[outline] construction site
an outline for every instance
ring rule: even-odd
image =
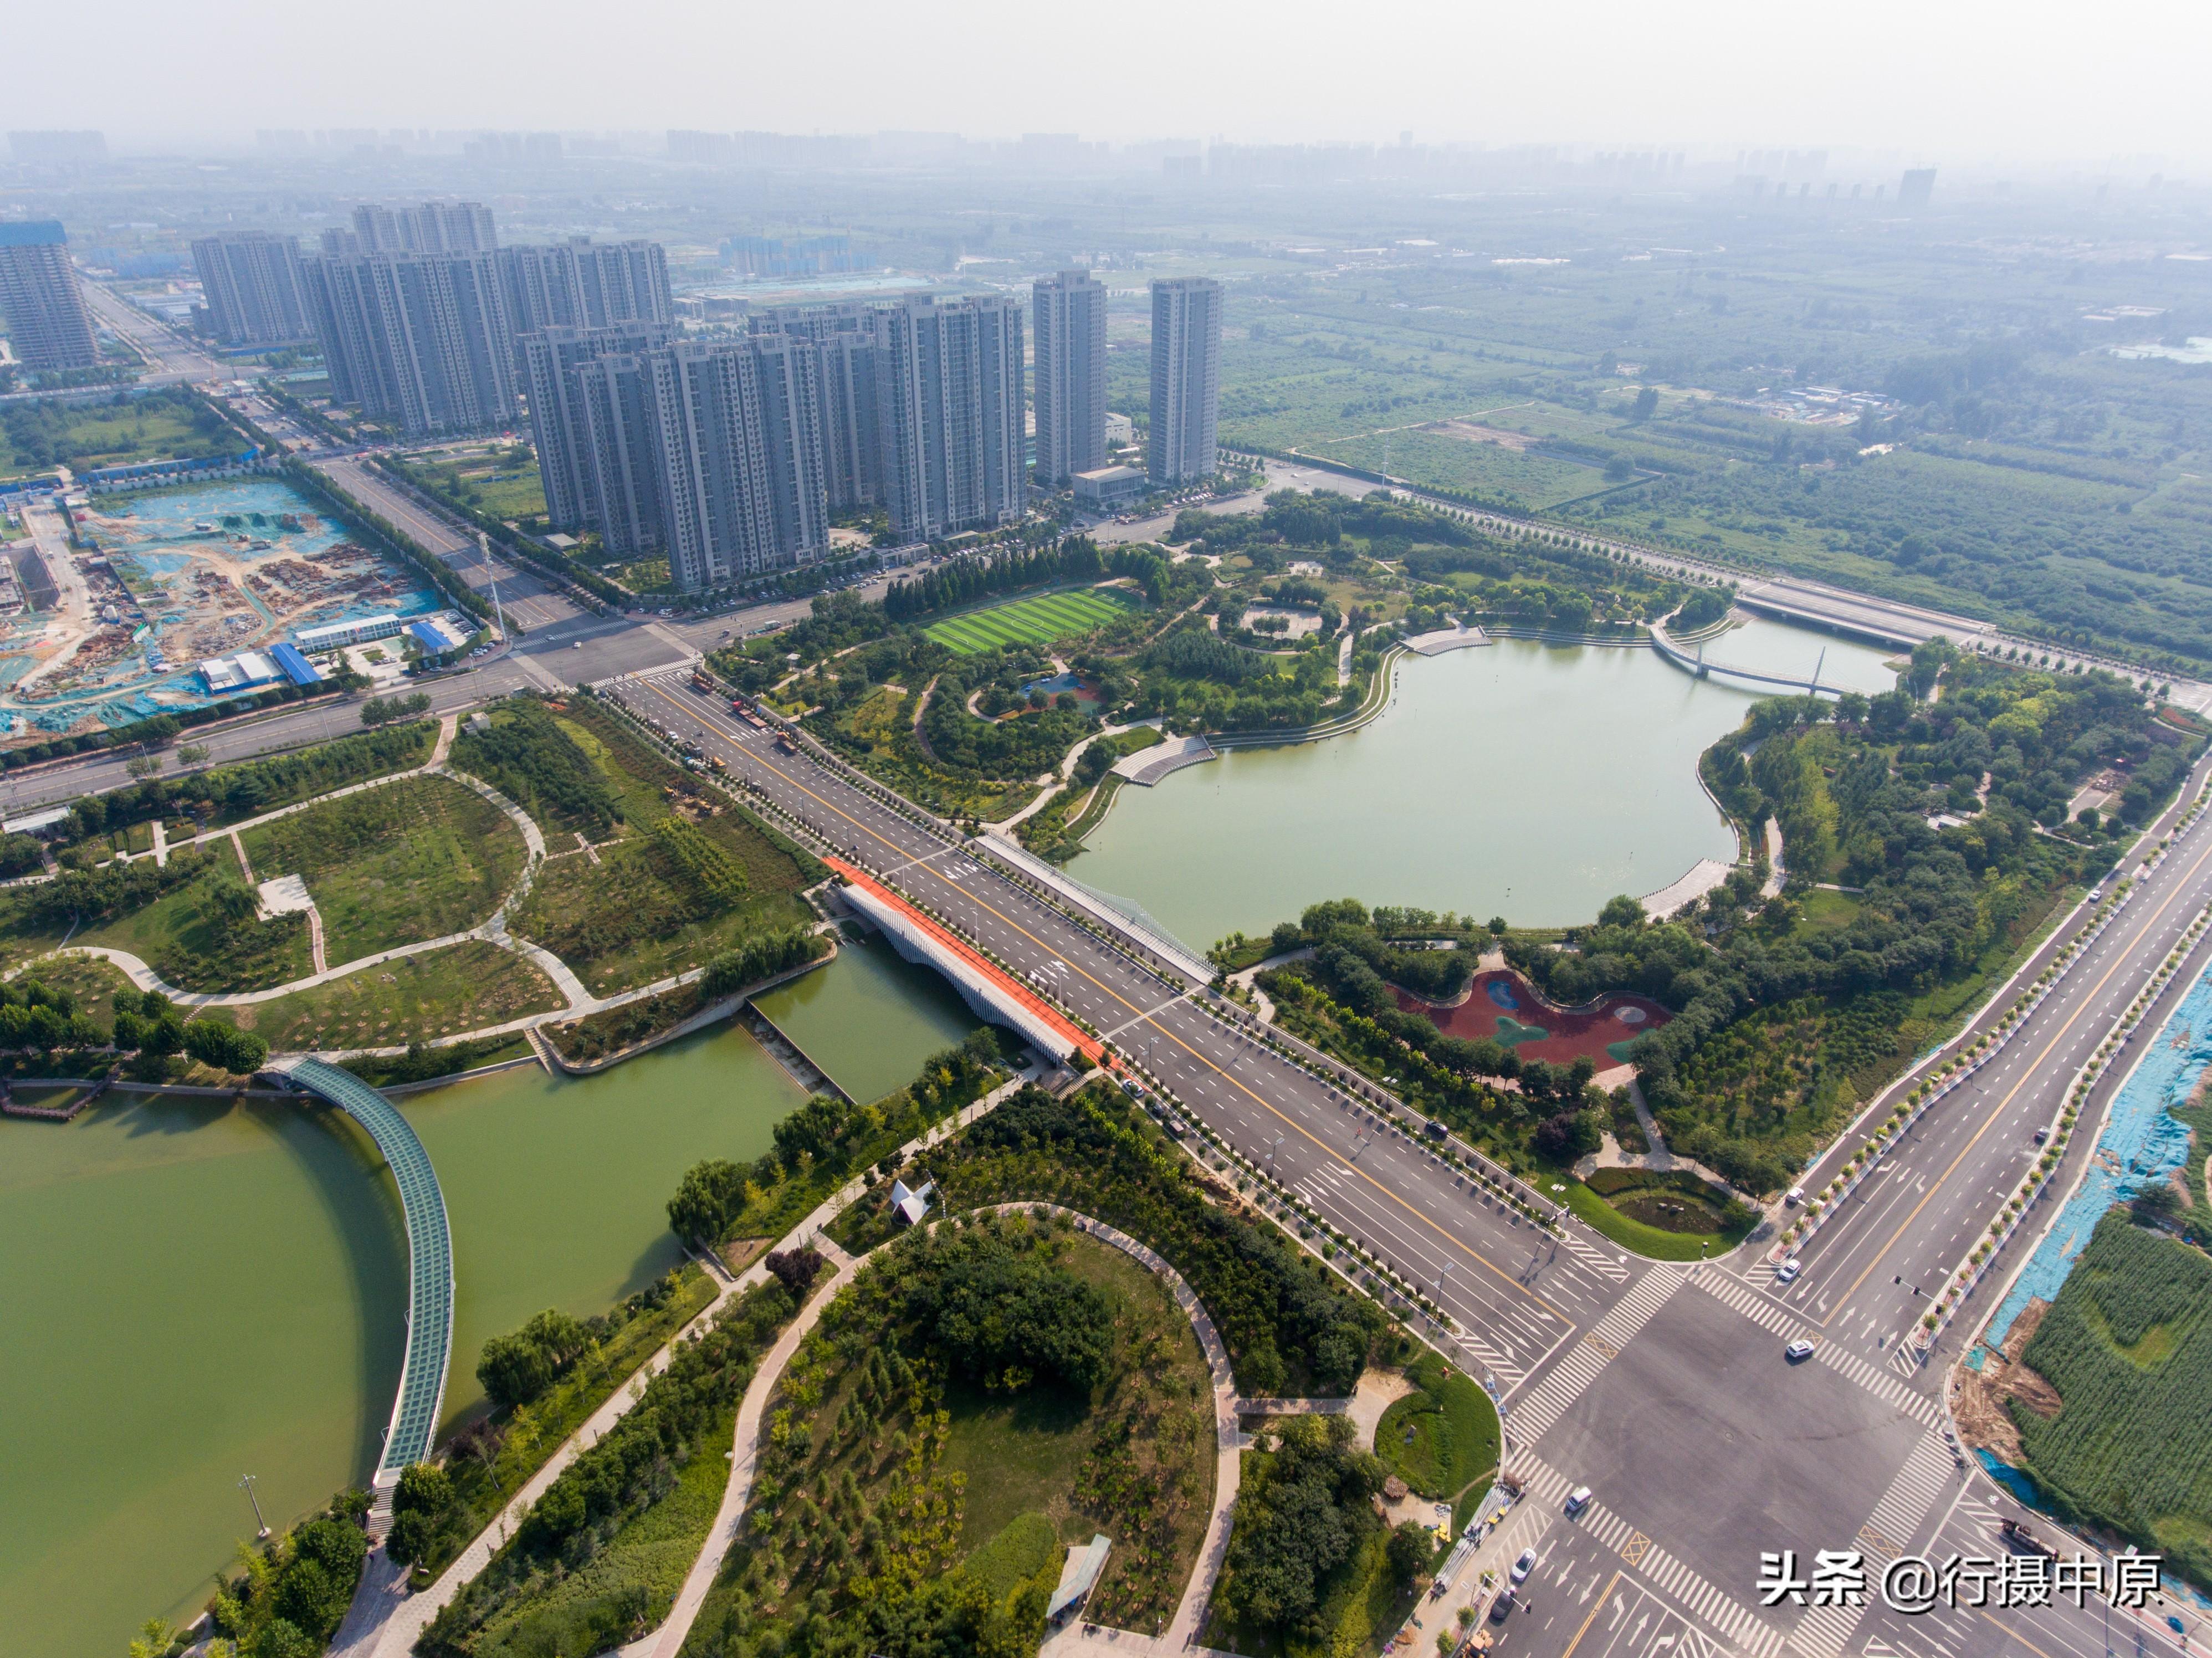
[[[284,481],[249,477],[172,490],[90,495],[21,511],[31,540],[9,544],[23,605],[0,618],[0,741],[32,742],[204,706],[218,698],[202,671],[204,662],[289,640],[301,629],[380,613],[411,616],[439,609],[439,595],[410,572],[349,539],[343,525],[323,516]]]

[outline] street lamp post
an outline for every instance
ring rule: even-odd
[[[238,1486],[248,1495],[257,1521],[257,1540],[266,1540],[271,1533],[259,1509],[255,1487],[257,1482],[255,1477],[249,1473],[241,1475]]]

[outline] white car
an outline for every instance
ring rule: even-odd
[[[1785,1195],[1785,1206],[1790,1207],[1801,1206],[1805,1200],[1805,1189],[1802,1185],[1790,1189]]]
[[[1796,1256],[1786,1260],[1776,1268],[1774,1277],[1776,1283],[1787,1284],[1793,1281],[1802,1270],[1802,1261]]]
[[[1591,1502],[1593,1496],[1592,1489],[1583,1485],[1576,1488],[1569,1494],[1565,1504],[1565,1512],[1569,1517],[1580,1514]]]
[[[1511,1582],[1516,1584],[1526,1580],[1537,1561],[1536,1551],[1533,1547],[1523,1550],[1509,1571]]]
[[[1794,1363],[1811,1357],[1815,1351],[1815,1344],[1808,1339],[1800,1338],[1790,1342],[1785,1348],[1785,1359]]]

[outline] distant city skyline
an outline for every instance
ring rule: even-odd
[[[816,76],[770,77],[732,91],[729,61],[799,61],[818,46],[822,13],[732,11],[671,0],[646,0],[624,13],[628,37],[666,43],[662,50],[607,52],[592,64],[594,129],[757,129],[789,133],[949,128],[946,88],[973,85],[974,137],[1073,131],[1094,138],[1224,135],[1236,142],[1461,140],[1498,145],[1584,142],[1681,147],[1778,143],[1855,144],[1922,161],[2162,158],[2170,170],[2212,158],[2197,82],[2212,46],[2212,13],[2168,0],[2129,7],[2111,27],[2087,28],[2054,5],[1972,0],[1942,8],[1874,0],[1845,15],[1781,16],[1740,0],[1701,0],[1674,9],[1599,0],[1567,22],[1544,9],[1401,0],[1352,13],[1307,1],[1194,8],[1137,0],[1115,15],[1121,39],[1176,42],[1133,74],[1125,54],[1101,50],[1096,20],[982,0],[956,28],[891,0],[849,0],[828,18],[871,49],[837,64],[833,104]],[[524,159],[547,125],[541,88],[574,72],[574,42],[595,37],[605,18],[573,0],[456,7],[399,0],[366,19],[327,16],[266,0],[239,0],[221,31],[178,31],[171,8],[119,0],[103,13],[97,100],[77,76],[31,76],[13,89],[9,127],[62,132],[104,125],[111,150],[270,127],[484,129],[515,138],[481,150],[486,159]],[[21,62],[66,62],[82,51],[82,21],[68,7],[21,7],[9,30]]]

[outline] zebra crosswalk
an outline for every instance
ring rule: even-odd
[[[1881,1567],[1907,1549],[1930,1508],[1949,1485],[1951,1452],[1931,1434],[1919,1440],[1859,1533],[1856,1542],[1868,1558],[1870,1582]],[[1868,1608],[1865,1600],[1855,1604],[1820,1606],[1808,1609],[1790,1637],[1790,1644],[1806,1658],[1838,1658]]]
[[[1736,1600],[1715,1586],[1600,1502],[1593,1500],[1574,1523],[1621,1558],[1625,1566],[1644,1577],[1706,1627],[1722,1636],[1736,1658],[1775,1658],[1785,1643],[1783,1633],[1768,1626]],[[1530,1505],[1556,1511],[1570,1488],[1566,1479],[1542,1462],[1529,1458],[1523,1467]]]
[[[1672,1270],[1653,1269],[1627,1291],[1598,1323],[1573,1343],[1535,1388],[1512,1407],[1508,1425],[1520,1444],[1531,1444],[1549,1429],[1681,1285],[1683,1275]]]
[[[1589,1271],[1614,1283],[1625,1281],[1631,1274],[1632,1268],[1618,1248],[1604,1249],[1579,1235],[1571,1225],[1562,1235],[1562,1241],[1567,1249]]]
[[[1936,1402],[1909,1387],[1902,1380],[1832,1341],[1730,1274],[1710,1269],[1697,1272],[1694,1281],[1708,1293],[1785,1340],[1804,1336],[1816,1341],[1814,1360],[1836,1370],[1900,1412],[1929,1425],[1936,1425],[1942,1413]]]

